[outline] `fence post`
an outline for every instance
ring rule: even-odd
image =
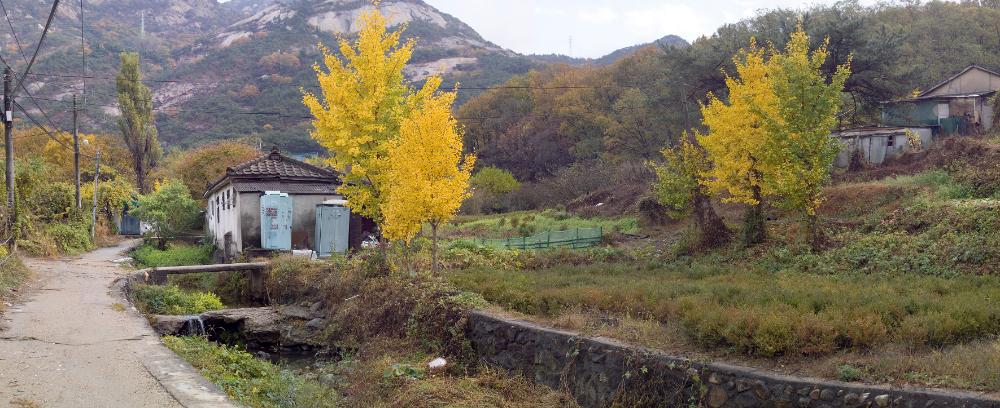
[[[551,248],[551,230],[547,230],[546,235],[547,235],[546,246],[545,248]]]
[[[575,232],[575,237],[573,241],[573,246],[572,244],[573,249],[578,249],[579,239],[579,235],[580,228],[576,228],[574,232]]]

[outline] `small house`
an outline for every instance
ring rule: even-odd
[[[886,159],[899,156],[911,150],[919,138],[919,147],[926,147],[931,144],[934,130],[930,127],[867,127],[843,130],[835,132],[831,135],[841,143],[841,150],[836,159],[834,166],[842,168],[849,168],[855,156],[859,157],[864,165],[881,165]]]
[[[930,126],[935,128],[935,135],[976,134],[990,129],[994,125],[993,109],[989,102],[1000,86],[1000,73],[988,69],[977,65],[972,65],[914,97],[884,102],[882,109],[882,125],[887,126]]]
[[[363,229],[370,229],[362,219],[351,214],[343,197],[336,192],[341,182],[338,173],[302,162],[284,155],[275,148],[269,154],[227,169],[226,174],[209,185],[205,194],[207,200],[206,221],[208,231],[228,260],[238,253],[280,251],[313,251],[319,256],[326,256],[334,252],[343,252],[361,245]]]

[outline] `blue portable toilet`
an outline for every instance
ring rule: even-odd
[[[293,205],[292,198],[286,193],[267,191],[261,197],[260,205],[261,215],[261,240],[262,248],[268,250],[291,250],[291,238]]]
[[[316,206],[316,246],[315,250],[318,257],[327,257],[335,253],[343,254],[347,252],[349,244],[350,211],[346,206],[346,200],[330,200]]]

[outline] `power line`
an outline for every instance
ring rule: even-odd
[[[54,0],[53,5],[51,9],[39,41],[33,54],[16,86],[12,89],[10,97],[13,97],[16,93],[18,88],[21,88],[26,77],[37,58],[57,10],[58,6],[60,0]]]
[[[10,18],[6,8],[2,0],[0,0],[0,9],[2,9],[5,18],[11,31],[14,40],[17,46],[19,53],[26,64],[29,63],[24,53],[20,42],[15,29]]]
[[[82,77],[86,77],[87,67],[86,50],[85,31],[84,8],[84,0],[79,0],[79,12],[80,28],[81,50],[82,67],[81,74]],[[82,78],[82,105],[86,107],[86,95],[87,93],[86,78]]]

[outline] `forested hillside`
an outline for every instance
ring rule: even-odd
[[[88,0],[82,12],[76,2],[62,2],[32,75],[26,82],[48,115],[29,105],[29,111],[46,125],[55,128],[69,128],[69,105],[73,94],[86,94],[87,112],[83,117],[85,130],[110,131],[115,129],[116,106],[114,79],[120,51],[139,51],[146,81],[153,91],[161,140],[169,146],[194,146],[221,139],[241,138],[278,146],[301,154],[320,150],[308,137],[309,117],[302,103],[302,89],[315,89],[316,83],[312,65],[320,60],[319,44],[335,47],[337,36],[354,37],[359,13],[371,6],[369,1],[271,0],[238,0],[222,3],[212,0],[183,0],[128,1]],[[417,82],[434,73],[443,75],[449,88],[457,81],[470,89],[487,87],[545,65],[541,62],[512,52],[489,42],[461,21],[418,0],[389,0],[379,3],[393,26],[407,25],[406,38],[420,39],[406,75]],[[21,44],[27,47],[36,44],[49,9],[47,4],[18,2],[8,9]],[[26,65],[9,29],[0,30],[0,34],[9,62],[19,71]],[[82,23],[86,46],[86,72],[80,34]],[[475,94],[463,92],[460,101]]]
[[[850,1],[804,10],[773,10],[737,23],[720,27],[714,35],[698,39],[689,47],[652,47],[607,67],[584,67],[556,66],[511,79],[504,87],[486,92],[463,106],[459,115],[466,128],[467,148],[477,151],[481,165],[493,165],[510,170],[521,180],[542,180],[572,170],[574,165],[591,169],[638,163],[659,157],[659,150],[678,140],[682,133],[700,123],[699,104],[705,102],[710,92],[725,97],[724,74],[734,72],[731,57],[753,39],[758,43],[782,47],[800,19],[813,42],[829,41],[830,57],[825,68],[828,73],[850,59],[853,74],[846,84],[844,111],[840,116],[840,125],[871,124],[877,120],[879,103],[933,85],[972,63],[1000,69],[1000,10],[972,3],[932,2],[923,4],[907,3],[866,7]]]

